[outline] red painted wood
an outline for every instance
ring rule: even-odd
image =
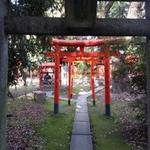
[[[63,57],[86,57],[84,58],[89,57],[104,57],[105,56],[105,52],[65,52],[67,51],[63,52],[65,51],[60,51],[60,56]],[[55,55],[55,52],[47,52],[45,55],[48,57],[55,57],[56,53]]]
[[[59,98],[60,92],[59,94],[60,90],[60,66],[59,68],[60,64],[60,60],[59,49],[56,50],[55,65],[55,72],[54,87],[54,104],[59,104]]]
[[[95,102],[95,98],[96,100],[95,93],[95,89],[94,76],[94,64],[92,60],[91,65],[91,87],[92,93],[93,105]]]
[[[54,69],[55,65],[55,63],[53,62],[49,63],[44,63],[39,66],[39,84],[40,90],[43,90],[43,75],[48,72],[49,67],[50,68]]]
[[[73,95],[73,85],[74,73],[74,63],[72,61],[71,74],[71,99]]]
[[[72,63],[70,61],[68,64],[68,100],[72,99],[71,98],[71,76],[72,72],[71,71],[71,67]]]
[[[47,68],[51,67],[55,67],[55,63],[53,62],[49,62],[51,63],[44,63],[39,66],[42,68],[49,67]]]
[[[105,104],[110,104],[111,103],[110,92],[110,63],[109,52],[107,52],[107,56],[106,54],[104,61],[105,69]]]
[[[106,40],[99,39],[95,40],[64,40],[60,39],[62,40],[58,39],[52,39],[54,40],[50,41],[51,46],[52,45],[67,46],[83,47],[91,46],[95,46],[107,44]]]
[[[72,57],[80,60],[85,59],[85,60],[91,58],[97,59],[99,57],[105,57],[106,53],[107,52],[72,52],[60,51],[60,57],[63,58],[68,58]],[[48,57],[55,57],[56,53],[54,52],[47,52],[44,54]],[[110,56],[114,56],[119,57],[120,53],[119,55],[119,52],[110,52]]]
[[[69,70],[68,97],[68,102],[70,102],[70,101],[72,90],[73,83],[72,78],[71,63],[75,61],[81,61],[92,62],[91,67],[91,86],[92,92],[93,104],[95,104],[95,98],[94,71],[94,62],[95,64],[99,64],[103,63],[105,66],[105,104],[110,104],[111,101],[110,98],[110,56],[116,56],[118,57],[120,55],[119,52],[112,52],[106,51],[100,52],[84,52],[84,47],[103,45],[110,44],[107,40],[97,39],[99,40],[66,40],[54,39],[51,41],[51,45],[53,45],[55,50],[55,52],[49,52],[45,53],[46,56],[55,58],[55,92],[54,103],[57,104],[59,103],[59,79],[60,72],[59,67],[60,63],[60,59],[65,61],[64,62],[69,62]],[[80,47],[80,51],[71,52],[61,51],[61,49],[58,50],[57,47],[60,46],[69,46]],[[100,56],[101,57],[103,58],[102,62],[99,61]]]

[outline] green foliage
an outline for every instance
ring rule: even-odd
[[[130,3],[128,2],[121,2],[117,1],[119,2],[114,2],[114,3],[110,10],[109,15],[110,18],[125,18],[127,14],[129,6]]]
[[[146,93],[146,72],[145,55],[145,45],[144,47],[145,39],[143,38],[139,38],[133,37],[131,41],[128,45],[124,47],[124,54],[122,54],[120,62],[118,66],[117,66],[115,71],[113,71],[113,78],[119,80],[120,78],[123,79],[123,78],[126,79],[125,81],[129,80],[130,86],[132,88],[133,92],[142,92]],[[127,55],[128,57],[130,55],[134,55],[138,60],[134,63],[128,63],[126,59]]]
[[[19,70],[20,66],[25,67],[27,64],[27,52],[28,51],[24,50],[24,45],[23,41],[24,37],[20,36],[9,36],[9,46],[8,44],[9,50],[9,60],[8,77],[8,82],[9,86],[11,84],[16,84],[17,82],[17,77],[18,79],[20,75]]]
[[[53,6],[54,2],[54,0],[37,0],[39,1],[35,0],[15,0],[15,1],[10,4],[12,4],[11,9],[13,15],[18,15],[16,16],[20,15],[18,16],[23,15],[38,16],[44,15],[45,11],[49,9],[49,8]]]
[[[25,35],[10,35],[9,38],[9,60],[8,79],[8,85],[15,84],[17,84],[17,81],[20,76],[23,76],[23,72],[21,71],[25,68],[29,70],[35,69],[41,63],[47,59],[43,56],[43,51],[48,50],[50,50],[49,40],[51,39],[51,36],[45,36]],[[61,0],[60,2],[61,4],[57,1],[53,0],[47,0],[45,1],[41,0],[35,1],[37,0],[14,0],[16,1],[11,1],[10,6],[10,15],[17,16],[24,16],[28,15],[33,16],[44,16],[46,11],[50,8],[54,8],[57,9],[56,5],[60,5],[62,4]]]

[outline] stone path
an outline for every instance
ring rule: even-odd
[[[80,94],[80,95],[77,100],[75,116],[74,121],[72,133],[70,148],[70,150],[93,150],[92,138],[92,134],[90,129],[90,125],[88,113],[87,98],[92,93],[88,92],[83,92],[78,94]]]

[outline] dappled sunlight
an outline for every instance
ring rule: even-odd
[[[84,95],[90,92],[85,91],[82,91],[78,93],[80,94],[78,95]],[[83,90],[82,88],[81,90]]]
[[[74,111],[79,112],[82,108],[83,107],[79,104],[76,105],[76,110]]]

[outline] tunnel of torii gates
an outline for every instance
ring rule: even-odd
[[[111,104],[110,89],[110,56],[120,57],[119,56],[119,51],[111,52],[109,48],[109,43],[107,43],[107,40],[98,39],[94,40],[67,40],[53,39],[50,43],[54,48],[54,52],[46,52],[45,55],[50,58],[54,58],[55,62],[56,63],[47,64],[47,67],[52,68],[54,71],[54,112],[55,114],[59,113],[60,89],[61,72],[60,71],[61,66],[61,62],[68,63],[68,72],[69,76],[68,89],[68,105],[70,105],[70,99],[72,98],[73,80],[73,70],[74,62],[79,61],[83,61],[89,63],[91,67],[90,74],[90,82],[92,93],[93,105],[95,105],[96,95],[95,97],[94,69],[94,65],[103,64],[104,66],[105,86],[105,114],[110,117],[111,113],[110,104]],[[103,46],[101,45],[105,45],[106,48],[103,51],[85,52],[83,47]],[[72,52],[62,51],[61,50],[62,47],[69,47],[69,46],[77,48],[79,47],[79,51]],[[40,86],[42,89],[42,75],[47,72],[46,71],[42,72],[42,70],[46,65],[45,63],[45,66],[40,65]]]

